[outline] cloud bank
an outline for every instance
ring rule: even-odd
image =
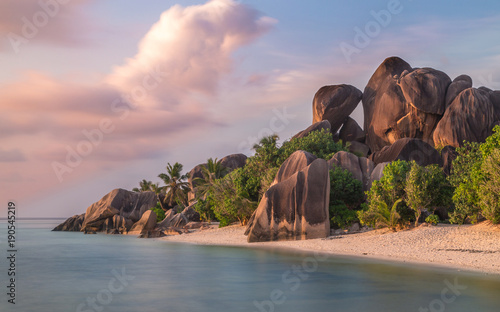
[[[104,80],[85,85],[51,78],[44,73],[34,72],[26,73],[22,79],[0,86],[0,105],[4,113],[0,117],[0,136],[10,149],[0,150],[0,169],[7,176],[16,177],[5,191],[15,193],[22,187],[33,192],[53,188],[61,181],[60,176],[66,182],[96,171],[123,165],[127,161],[146,159],[159,156],[179,142],[223,126],[224,122],[209,112],[217,108],[217,99],[220,82],[233,71],[233,52],[257,39],[271,29],[275,21],[262,15],[252,7],[230,0],[214,0],[205,4],[187,7],[176,5],[163,13],[160,19],[140,41],[137,55],[124,61],[123,65],[116,67]],[[15,1],[19,10],[17,15],[36,10],[36,1],[28,1],[22,5]],[[9,31],[17,27],[16,19],[6,19],[0,25],[0,30]],[[54,175],[54,162],[66,167],[66,171]],[[76,162],[74,152],[83,160]],[[86,1],[75,1],[75,6]]]

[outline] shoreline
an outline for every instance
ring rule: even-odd
[[[328,255],[386,262],[396,264],[414,264],[427,267],[453,270],[500,277],[500,226],[491,225],[487,222],[483,222],[476,225],[454,225],[422,226],[409,230],[395,232],[385,229],[377,230],[361,233],[332,236],[321,239],[248,243],[243,233],[247,227],[236,225],[220,228],[212,227],[207,230],[196,230],[188,234],[162,237],[156,240],[199,245],[268,249],[310,253],[316,252]]]

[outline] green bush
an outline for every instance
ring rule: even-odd
[[[438,216],[434,214],[430,215],[425,219],[425,223],[426,222],[433,225],[437,225],[439,222],[440,221],[439,216]]]
[[[406,161],[396,160],[384,167],[382,178],[378,181],[374,181],[371,188],[367,193],[367,200],[369,208],[368,211],[376,212],[382,209],[382,210],[389,209],[388,207],[393,207],[396,202],[397,201],[405,198],[406,177],[411,168],[411,163]],[[407,206],[405,200],[396,205],[400,222],[408,222],[415,221],[415,216],[412,210]]]
[[[211,192],[210,191],[207,195],[206,199],[204,199],[200,198],[193,207],[195,211],[197,211],[200,215],[200,219],[205,222],[210,222],[215,219],[215,215],[213,210],[214,202]]]
[[[482,163],[481,168],[483,174],[483,178],[480,184],[479,191],[479,203],[482,215],[493,223],[496,224],[500,223],[500,149],[495,149],[490,151],[490,155],[486,157]]]
[[[405,199],[407,204],[415,213],[415,225],[418,225],[418,220],[423,211],[428,211],[433,213],[437,207],[448,207],[451,203],[453,190],[441,168],[436,165],[431,165],[423,167],[413,161],[411,164],[411,168],[406,177],[405,194]]]
[[[220,223],[220,228],[229,225],[234,222],[238,221],[241,225],[245,225],[252,214],[256,207],[256,203],[251,201],[240,194],[234,180],[233,174],[229,174],[215,182],[214,187],[213,200],[214,198],[213,211],[215,216]]]
[[[362,183],[353,177],[352,173],[339,167],[336,167],[329,171],[330,177],[330,195],[329,210],[332,228],[344,228],[349,227],[352,223],[357,221],[357,216],[356,211],[362,208],[360,206],[364,199]]]
[[[157,218],[157,222],[160,222],[164,220],[165,218],[165,212],[161,207],[160,203],[158,202],[155,207],[151,208],[156,214]]]
[[[292,139],[284,142],[282,146],[279,150],[278,167],[297,150],[301,150],[306,151],[320,158],[327,160],[331,159],[336,152],[341,151],[346,151],[341,142],[337,143],[333,140],[333,137],[330,131],[322,128],[320,131],[314,131],[305,137]]]
[[[385,202],[381,201],[376,202],[365,206],[363,210],[357,212],[357,214],[361,224],[364,225],[370,226],[374,228],[383,227],[388,227],[395,231],[400,221],[401,217],[397,210],[398,210],[398,205],[404,200],[400,199],[396,200],[390,209]]]
[[[452,163],[452,168],[451,173],[448,179],[451,185],[455,188],[452,199],[455,207],[452,213],[450,213],[450,223],[464,224],[468,220],[472,223],[476,223],[480,212],[478,189],[481,172],[482,155],[479,143],[475,142],[471,143],[467,142],[461,147],[457,148],[457,157]]]

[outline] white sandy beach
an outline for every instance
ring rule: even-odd
[[[232,226],[221,228],[213,227],[202,231],[198,230],[191,233],[161,238],[161,240],[207,245],[265,247],[297,249],[304,251],[318,251],[338,255],[368,257],[376,259],[442,266],[460,270],[477,271],[490,274],[500,274],[500,226],[494,226],[486,222],[475,225],[451,225],[425,226],[410,230],[394,232],[385,229],[356,234],[334,236],[324,239],[319,239],[296,241],[286,241],[259,243],[247,243],[244,233],[246,227],[238,226]]]

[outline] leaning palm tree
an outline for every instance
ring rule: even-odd
[[[183,168],[182,164],[176,162],[173,166],[169,163],[166,165],[167,173],[162,173],[157,176],[162,179],[165,184],[164,191],[165,189],[165,200],[167,204],[171,207],[175,206],[176,203],[179,202],[185,205],[187,204],[187,192],[189,188],[189,184],[186,180],[187,176],[181,173]]]
[[[143,180],[139,182],[140,188],[133,188],[133,191],[136,192],[142,192],[151,191],[151,188],[153,184],[152,181],[148,181],[144,179]]]
[[[196,186],[196,192],[197,196],[203,198],[201,199],[206,199],[207,195],[213,188],[215,181],[225,176],[228,173],[229,169],[223,166],[220,160],[209,158],[206,165],[201,167],[202,174],[202,178],[195,178],[193,181]]]

